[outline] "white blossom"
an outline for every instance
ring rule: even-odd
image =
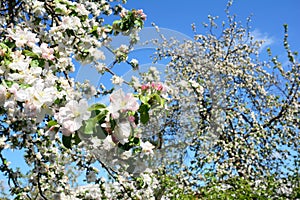
[[[80,128],[82,125],[82,121],[85,120],[89,119],[89,118],[91,114],[89,110],[88,112],[88,104],[86,100],[82,99],[78,102],[74,100],[69,101],[65,106],[60,108],[58,113],[55,114],[55,117],[60,124],[61,124],[63,129],[62,130],[64,134],[69,135]]]
[[[114,129],[112,137],[118,142],[121,142],[119,143],[124,144],[128,142],[128,139],[131,133],[131,126],[129,121],[127,120],[119,120],[118,119],[117,124]]]
[[[112,93],[111,97],[110,95],[110,100],[111,104],[108,107],[109,112],[112,114],[113,118],[118,119],[120,114],[120,112],[133,111],[137,111],[139,107],[139,105],[137,101],[137,98],[134,97],[133,94],[129,93],[125,95],[125,94],[121,89],[118,90]]]
[[[148,141],[145,142],[141,142],[140,147],[141,145],[142,151],[143,153],[147,155],[155,153],[153,151],[153,149],[156,147]]]
[[[122,84],[124,81],[121,77],[114,75],[111,80],[113,84],[118,85],[122,85]]]
[[[16,42],[16,46],[18,47],[22,47],[26,44],[31,47],[36,43],[40,41],[39,40],[36,36],[37,35],[33,33],[27,28],[22,29],[19,27],[17,27],[16,30],[8,29],[8,36],[15,40]]]

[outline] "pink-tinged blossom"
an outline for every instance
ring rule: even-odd
[[[23,104],[24,108],[24,113],[25,113],[27,117],[33,118],[36,117],[39,111],[39,108],[35,106],[35,105],[30,102],[27,101]]]
[[[49,60],[54,60],[55,58],[53,54],[54,52],[53,48],[49,48],[47,44],[46,43],[42,43],[40,47],[42,55],[42,58]]]
[[[60,26],[59,27],[65,30],[68,29],[75,30],[82,26],[79,18],[77,17],[69,16],[65,16],[67,17],[62,17],[62,21]]]
[[[122,10],[119,15],[120,15],[121,18],[125,17],[127,15],[128,11],[126,10]]]
[[[134,97],[132,93],[125,94],[122,90],[123,89],[120,89],[116,91],[110,96],[110,100],[111,104],[108,107],[108,109],[114,119],[118,119],[119,117],[120,112],[133,111],[137,111],[139,108],[138,99]]]
[[[163,90],[163,85],[160,83],[159,82],[156,86],[156,90],[161,91]]]
[[[142,9],[138,10],[137,11],[138,14],[142,20],[146,20],[147,15],[144,13]]]
[[[15,83],[9,88],[8,87],[8,91],[12,94],[16,95],[20,87],[19,84]]]
[[[55,114],[55,118],[57,119],[58,123],[62,125],[62,129],[63,134],[68,135],[72,134],[75,131],[79,129],[82,125],[82,121],[85,120],[89,119],[89,118],[91,114],[88,110],[88,105],[87,100],[83,99],[78,102],[74,100],[69,101],[65,106],[60,108],[58,113]]]
[[[86,9],[84,5],[83,4],[77,3],[76,6],[77,9],[76,10],[78,13],[84,16],[84,15],[87,16],[91,13],[87,10]]]

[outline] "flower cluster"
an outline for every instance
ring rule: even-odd
[[[161,92],[165,92],[166,90],[166,89],[163,85],[162,83],[158,83],[152,82],[153,83],[148,83],[141,86],[141,90],[144,92],[146,92],[150,91],[150,93],[153,91]]]
[[[1,171],[10,179],[9,183],[11,194],[23,198],[29,198],[34,194],[38,194],[38,198],[54,198],[59,194],[70,194],[74,192],[83,198],[89,198],[83,190],[71,188],[70,182],[73,176],[69,174],[66,169],[70,164],[79,171],[86,171],[87,181],[95,184],[99,181],[96,177],[98,172],[93,165],[98,161],[110,174],[111,168],[105,166],[103,160],[112,158],[108,154],[96,160],[100,154],[93,154],[99,146],[96,142],[89,143],[97,138],[102,150],[108,152],[125,150],[119,160],[128,159],[139,153],[147,155],[153,154],[153,147],[149,142],[141,140],[138,136],[138,126],[140,122],[140,100],[133,94],[126,94],[121,90],[113,92],[110,97],[110,103],[108,107],[100,103],[90,104],[90,98],[105,94],[110,94],[112,90],[97,91],[88,81],[81,83],[75,81],[72,74],[78,71],[76,62],[82,65],[88,64],[95,67],[98,72],[102,74],[108,72],[113,75],[113,66],[106,66],[103,62],[105,56],[100,48],[104,46],[110,46],[111,36],[121,33],[130,36],[130,44],[136,43],[138,36],[138,32],[143,26],[146,16],[142,10],[134,10],[123,13],[123,7],[115,2],[101,1],[90,1],[78,2],[63,0],[42,3],[35,0],[25,0],[12,16],[4,9],[0,16],[1,21],[0,30],[1,34],[0,43],[0,124],[1,128],[0,139],[0,153]],[[23,181],[25,177],[16,169],[9,167],[9,160],[2,151],[3,149],[20,150],[24,153],[24,159],[28,167],[29,180]],[[115,63],[127,61],[129,47],[124,44],[111,51],[115,54]],[[121,17],[110,25],[104,25],[104,17],[113,14]],[[124,81],[114,74],[112,81],[116,84],[120,84]],[[133,58],[132,63],[133,68],[138,68],[138,61]],[[124,190],[111,185],[112,190],[119,190],[121,194]],[[7,4],[7,8],[14,10],[11,4]],[[28,183],[27,187],[21,183]],[[126,184],[116,180],[117,183]]]
[[[115,32],[114,33],[116,34],[121,33],[125,35],[129,35],[130,33],[134,33],[134,30],[143,28],[143,24],[146,19],[146,15],[144,13],[142,9],[138,10],[132,9],[134,10],[129,11],[125,9],[123,9],[120,13],[121,20],[115,20],[112,26]]]
[[[114,53],[117,61],[117,62],[121,63],[119,62],[126,61],[128,59],[129,47],[125,45],[121,45],[120,47],[116,49]]]
[[[137,10],[133,10],[131,11],[134,17],[139,18],[140,18],[145,21],[147,16],[143,11],[144,10],[141,9]],[[125,18],[128,14],[128,10],[123,10],[120,14],[121,18]]]
[[[81,127],[83,121],[89,119],[89,118],[91,114],[88,110],[88,104],[86,100],[82,99],[78,102],[74,100],[70,100],[65,106],[60,108],[58,113],[56,113],[54,117],[57,119],[58,123],[62,125],[62,126],[61,130],[64,135],[69,136]]]
[[[129,111],[135,112],[139,109],[139,105],[137,101],[138,99],[133,96],[133,94],[129,94],[131,93],[125,95],[123,91],[120,88],[119,90],[115,92],[110,96],[110,100],[111,104],[108,106],[109,114],[116,121],[116,125],[114,128],[113,132],[112,137],[115,142],[119,142],[123,144],[127,143],[132,131],[132,127],[135,127],[134,116],[130,115],[129,116]]]

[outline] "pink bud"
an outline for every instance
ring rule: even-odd
[[[147,16],[148,15],[142,14],[141,17],[141,19],[145,21]]]
[[[141,15],[143,14],[143,10],[141,9],[140,9],[136,11],[138,12],[137,13]]]
[[[141,88],[142,90],[146,90],[150,87],[147,85],[142,85]]]
[[[146,20],[146,16],[147,17],[143,11],[142,9],[138,10],[137,9],[137,13],[141,18],[142,20]]]
[[[133,116],[128,116],[128,120],[131,122],[135,122],[135,117]]]
[[[156,89],[159,91],[162,91],[163,89],[163,85],[159,83],[156,85]]]
[[[151,86],[154,90],[156,87],[156,83],[152,82],[151,85]]]

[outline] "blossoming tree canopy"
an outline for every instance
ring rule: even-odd
[[[206,199],[262,198],[295,198],[299,193],[299,132],[299,92],[300,86],[299,77],[300,67],[298,57],[298,53],[291,50],[288,41],[287,25],[284,25],[284,34],[283,43],[288,62],[284,63],[279,62],[277,57],[273,56],[269,47],[266,51],[268,57],[267,61],[259,59],[264,59],[261,46],[264,41],[258,41],[241,24],[237,23],[227,9],[228,27],[224,21],[221,27],[221,35],[218,31],[216,23],[217,18],[209,16],[209,23],[204,25],[210,31],[205,35],[196,33],[193,41],[187,41],[181,44],[174,40],[162,42],[158,45],[157,60],[167,57],[171,60],[168,66],[169,71],[166,84],[178,90],[173,95],[174,102],[169,109],[173,112],[169,120],[170,126],[165,127],[164,137],[165,145],[177,147],[174,153],[167,154],[173,159],[177,158],[179,162],[170,164],[175,171],[181,169],[182,173],[177,173],[171,182],[179,176],[185,177],[188,172],[192,175],[182,179],[182,185],[190,184],[197,189],[197,197]],[[160,175],[168,171],[167,166]],[[183,164],[190,160],[188,167]],[[185,152],[184,156],[177,152]],[[194,32],[197,28],[193,24]],[[169,190],[173,194],[177,192]]]
[[[213,32],[216,28],[216,18],[209,16],[209,24],[203,24],[208,30],[208,35],[198,34],[194,26],[194,39],[179,42],[174,39],[168,40],[161,34],[162,40],[151,40],[157,47],[154,62],[167,57],[164,83],[159,78],[159,72],[153,67],[139,77],[132,77],[131,81],[126,81],[115,72],[115,65],[126,64],[134,70],[139,70],[139,61],[128,55],[139,39],[139,32],[143,27],[146,16],[142,9],[125,9],[126,1],[100,0],[55,0],[50,1],[22,0],[18,1],[1,1],[0,7],[0,170],[7,179],[4,191],[9,191],[8,199],[176,199],[288,198],[294,199],[299,197],[299,89],[299,64],[296,53],[291,51],[288,43],[287,26],[285,26],[284,44],[289,64],[283,65],[268,49],[269,61],[260,61],[261,42],[251,36],[249,29],[236,22],[229,12],[230,0],[226,10],[227,22],[223,22],[218,36]],[[93,66],[100,75],[109,74],[113,88],[95,87],[88,82],[76,82],[71,74],[78,71],[76,63]],[[110,44],[118,34],[128,37],[129,45],[121,44],[113,49]],[[15,167],[11,152],[22,154],[25,168]],[[100,48],[105,48],[114,55],[111,66],[105,63],[106,56]],[[133,89],[132,94],[122,90],[121,84],[126,84]],[[98,99],[105,95],[109,96],[108,105]]]
[[[1,141],[0,146],[2,166],[1,171],[9,178],[10,193],[21,199],[30,197],[31,187],[37,187],[38,194],[44,199],[50,191],[59,194],[68,187],[68,181],[63,169],[65,164],[75,161],[78,169],[86,169],[88,174],[97,169],[91,167],[93,155],[78,149],[74,144],[78,145],[82,139],[89,143],[95,137],[112,141],[109,145],[128,151],[133,148],[135,153],[144,152],[152,152],[154,146],[141,140],[137,130],[139,123],[147,123],[148,119],[147,114],[154,105],[165,106],[160,88],[157,92],[147,94],[131,93],[125,94],[121,89],[113,92],[113,89],[103,90],[96,88],[88,83],[78,83],[69,75],[77,70],[74,64],[74,59],[83,64],[90,64],[96,68],[100,74],[109,73],[115,77],[112,66],[106,66],[102,61],[106,58],[99,48],[107,46],[111,40],[111,36],[121,34],[130,36],[130,46],[123,45],[112,51],[115,55],[115,63],[127,62],[136,70],[139,62],[134,58],[129,63],[127,53],[137,41],[138,32],[143,26],[146,16],[142,10],[127,10],[117,1],[74,1],[62,0],[48,1],[26,0],[24,1],[1,1],[0,70]],[[18,149],[25,152],[25,161],[31,167],[29,172],[33,178],[24,185],[20,170],[11,167],[8,159],[2,153],[4,149]],[[109,107],[99,102],[89,105],[88,100],[92,97],[111,93]],[[111,24],[105,23],[105,19],[114,14],[117,19]],[[111,172],[100,159],[101,166]],[[154,98],[159,101],[155,103],[147,102]]]

